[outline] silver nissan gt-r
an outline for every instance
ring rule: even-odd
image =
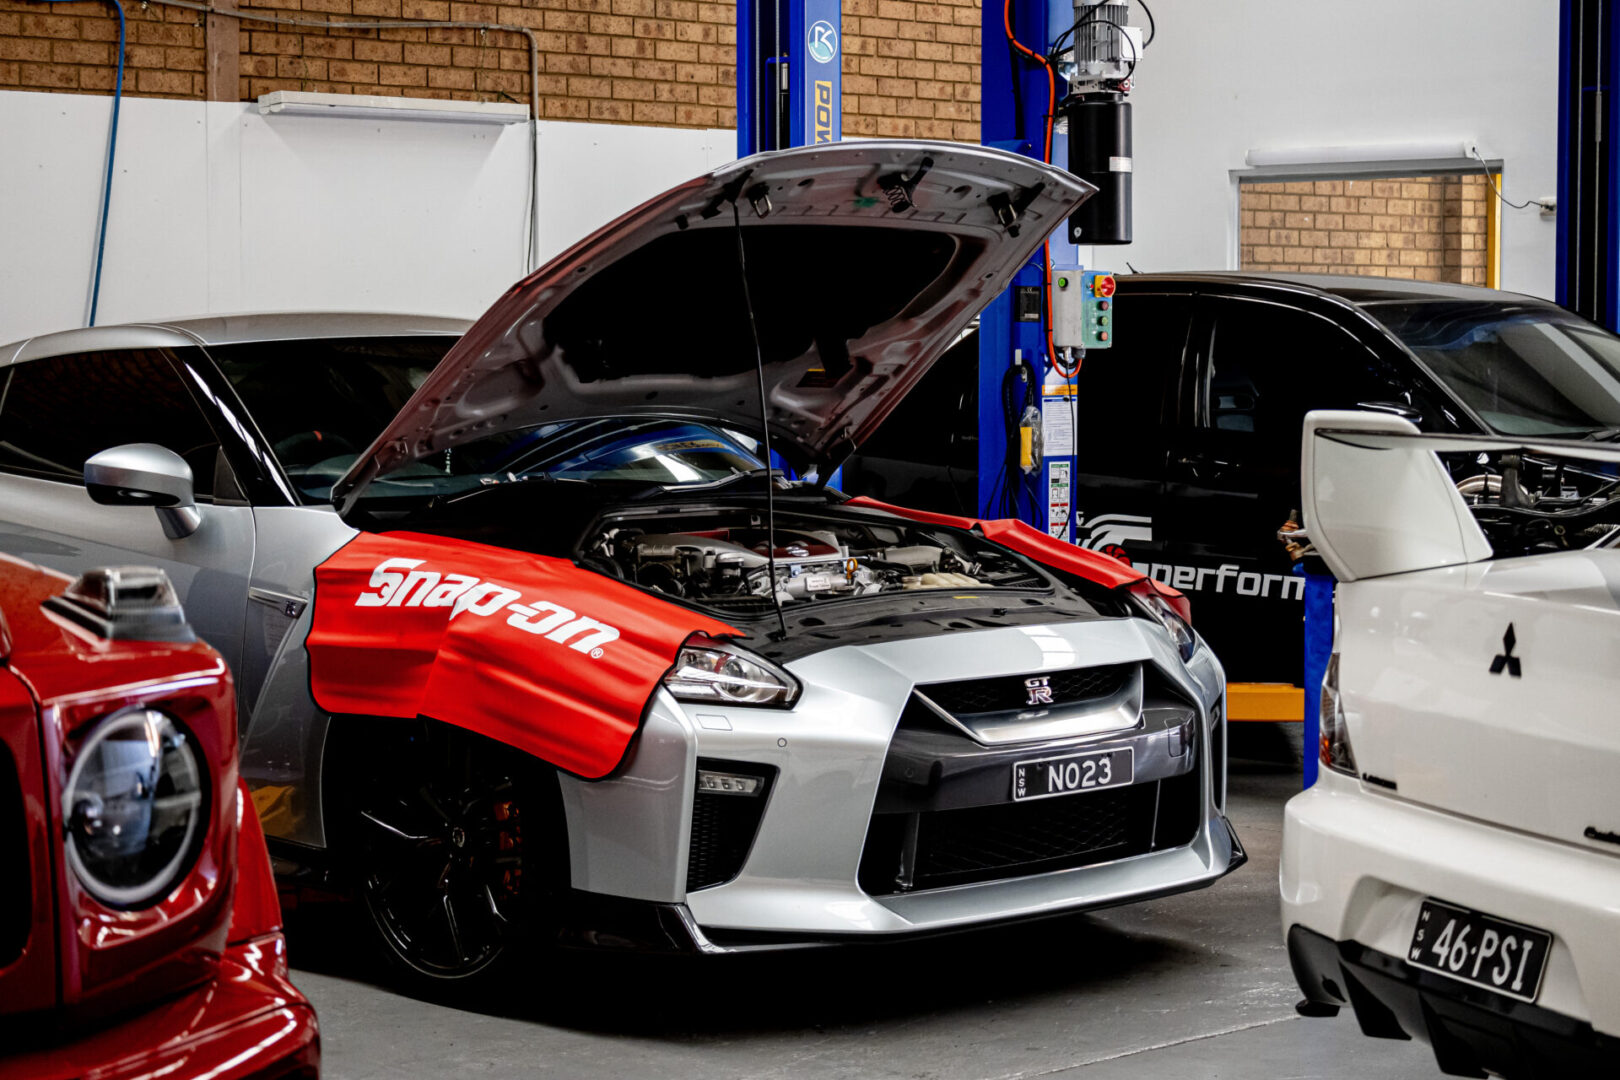
[[[857,142],[756,156],[679,186],[604,228],[511,289],[480,321],[322,314],[223,317],[67,331],[0,347],[0,550],[67,572],[133,562],[166,569],[196,628],[231,664],[241,705],[242,765],[282,874],[358,892],[385,956],[419,984],[470,986],[511,962],[525,939],[701,953],[893,938],[1115,905],[1211,885],[1245,858],[1225,818],[1224,678],[1219,663],[1160,590],[1122,564],[1075,563],[976,524],[896,511],[764,468],[763,437],[799,476],[830,476],[1091,188],[1065,172],[988,148],[919,142]],[[431,536],[554,558],[573,579],[640,591],[678,622],[700,612],[739,631],[730,641],[691,640],[651,690],[622,763],[601,780],[572,775],[471,724],[318,708],[305,644],[321,606],[314,570],[359,536]],[[535,651],[536,680],[558,654]]]

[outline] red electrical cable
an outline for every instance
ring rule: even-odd
[[[1046,56],[1028,48],[1016,38],[1012,27],[1011,16],[1012,0],[1004,0],[1004,28],[1008,42],[1019,52],[1045,69],[1048,83],[1048,106],[1046,112],[1042,163],[1051,164],[1056,102],[1056,77],[1054,68]],[[1073,378],[1079,371],[1078,363],[1072,370],[1065,370],[1058,361],[1054,342],[1052,304],[1052,267],[1049,238],[1043,244],[1043,292],[1045,312],[1045,342],[1049,364],[1065,378]]]

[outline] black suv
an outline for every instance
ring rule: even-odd
[[[1610,439],[1620,436],[1620,338],[1540,299],[1477,288],[1370,278],[1210,272],[1121,276],[1118,280],[1115,347],[1090,355],[1081,374],[1074,504],[1078,543],[1119,554],[1190,595],[1197,625],[1221,657],[1234,684],[1233,718],[1298,717],[1299,695],[1246,692],[1242,684],[1301,683],[1301,580],[1294,576],[1275,532],[1298,504],[1301,421],[1309,409],[1369,407],[1397,412],[1427,431]],[[969,339],[947,356],[843,471],[846,491],[959,514],[977,509],[976,343]]]

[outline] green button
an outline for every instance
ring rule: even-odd
[[[1067,288],[1069,283],[1067,277],[1059,277],[1057,283],[1059,288]]]

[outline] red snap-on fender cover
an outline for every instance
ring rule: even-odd
[[[696,631],[715,636],[741,636],[739,630],[563,560],[438,536],[402,532],[359,535],[317,567],[313,622],[307,641],[313,697],[327,713],[413,718],[423,716],[478,732],[588,780],[607,776],[622,762],[641,723],[647,703],[686,638]]]
[[[1117,559],[1078,546],[1048,535],[1020,520],[1012,519],[980,520],[898,507],[862,496],[849,499],[849,505],[872,508],[925,523],[968,529],[977,526],[985,539],[1024,555],[1041,564],[1068,572],[1110,588],[1132,585],[1147,578],[1144,573]]]

